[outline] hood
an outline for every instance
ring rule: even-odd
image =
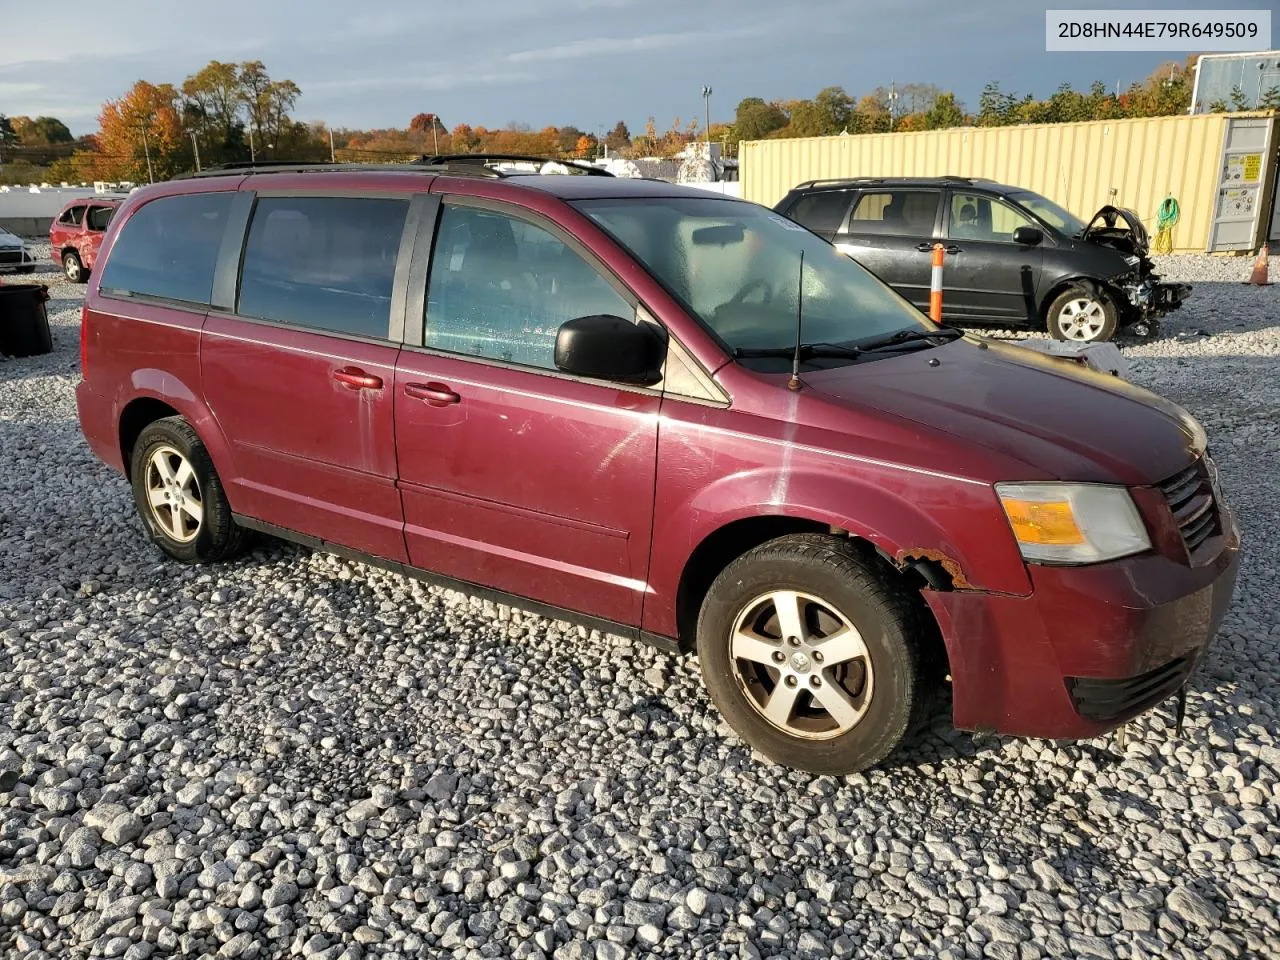
[[[941,347],[804,374],[805,383],[834,400],[910,420],[1025,463],[1043,477],[1076,482],[1117,483],[1134,486],[1156,484],[1184,468],[1204,450],[1203,430],[1185,411],[1165,399],[1115,377],[1012,345],[992,343],[985,349],[966,338]],[[1002,479],[1038,479],[1032,475]]]
[[[1119,250],[1123,253],[1145,257],[1149,251],[1149,235],[1136,211],[1105,204],[1094,215],[1081,238],[1085,241]]]
[[[6,232],[0,231],[0,247],[5,248],[15,248],[24,246],[23,240],[15,235]]]

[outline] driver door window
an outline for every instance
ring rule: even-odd
[[[1013,232],[1020,226],[1036,226],[1031,219],[1007,204],[989,197],[959,193],[953,193],[951,202],[949,235],[950,239],[1013,243]]]
[[[594,266],[548,230],[527,221],[487,209],[445,205],[433,253],[426,314],[425,344],[428,348],[554,370],[554,347],[559,326],[572,318],[600,314],[634,319],[635,309]]]

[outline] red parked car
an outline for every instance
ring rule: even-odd
[[[854,771],[883,761],[905,736],[936,685],[950,678],[956,726],[1052,738],[1087,738],[1109,730],[1182,690],[1216,631],[1234,590],[1240,540],[1199,425],[1179,407],[1114,377],[938,326],[821,238],[762,207],[656,181],[587,175],[508,175],[455,158],[388,169],[314,167],[227,171],[147,187],[126,201],[111,224],[83,311],[79,421],[94,452],[129,478],[146,533],[168,555],[190,564],[228,559],[257,530],[675,649],[695,648],[713,701],[746,741],[781,763],[822,773]]]
[[[98,257],[107,227],[121,202],[118,198],[85,197],[70,201],[53,221],[49,234],[51,258],[61,265],[68,280],[78,283],[86,281]]]

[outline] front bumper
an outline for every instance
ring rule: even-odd
[[[1162,316],[1180,307],[1192,294],[1191,284],[1163,282],[1150,275],[1143,280],[1121,285],[1121,289],[1127,299],[1133,319],[1147,319]]]
[[[28,248],[24,246],[17,248],[7,248],[0,249],[0,269],[17,269],[25,267],[34,267],[38,261]]]
[[[1238,572],[1240,543],[1238,528],[1229,510],[1220,503],[1221,532],[1216,551],[1206,547],[1193,565],[1156,552],[1089,567],[1030,566],[1033,592],[1025,597],[958,591],[927,594],[947,643],[953,686],[954,723],[959,728],[1054,739],[1084,739],[1106,733],[1175,694],[1199,665],[1229,606]]]

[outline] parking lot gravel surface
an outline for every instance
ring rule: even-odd
[[[1195,297],[1151,341],[1123,344],[1135,380],[1187,407],[1205,426],[1246,539],[1237,598],[1193,687],[1184,739],[1174,738],[1171,702],[1131,725],[1128,737],[1069,744],[955,733],[944,716],[885,769],[841,779],[793,773],[753,756],[720,721],[703,690],[694,662],[269,540],[227,566],[191,569],[165,560],[145,541],[125,482],[91,457],[74,418],[81,288],[63,282],[50,264],[35,278],[50,285],[55,352],[45,357],[0,361],[0,957],[543,957],[612,960],[629,957],[1280,958],[1280,657],[1280,287],[1244,287],[1248,260],[1178,257],[1163,261],[1168,276],[1196,283]]]

